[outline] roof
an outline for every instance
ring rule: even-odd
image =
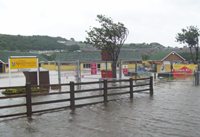
[[[180,55],[174,51],[171,52],[160,61],[163,61],[169,57],[170,55],[174,54],[178,56],[180,58],[185,61],[187,59],[184,58]]]
[[[77,60],[84,61],[101,60],[101,52],[99,51],[83,51],[79,52],[65,52],[59,53],[56,55],[56,59],[54,60],[67,61]],[[124,50],[120,51],[119,59],[124,60],[141,60],[141,56],[136,52],[132,51],[122,51]]]
[[[173,51],[171,50],[163,50],[165,51],[160,51],[156,53],[150,55],[149,60],[160,61],[171,52]]]
[[[163,61],[172,54],[175,54],[179,57],[184,60],[187,60],[178,53],[172,50],[163,50],[165,51],[161,51],[154,54],[150,55],[149,60],[159,61]]]
[[[39,54],[35,54],[26,52],[22,52],[10,51],[0,51],[0,61],[3,63],[8,63],[8,60],[10,56],[37,56],[39,59],[39,61],[47,61],[43,56]]]

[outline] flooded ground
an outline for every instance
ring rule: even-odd
[[[8,73],[5,73],[1,74],[0,72],[0,87],[17,86],[24,86],[25,84],[26,83],[24,74],[21,72],[14,72],[10,74],[10,77]],[[90,70],[86,70],[81,72],[81,81],[98,81],[101,77],[101,73],[99,70],[98,73],[95,75],[91,75],[90,72],[91,74]],[[74,71],[61,71],[61,83],[69,83],[71,81],[76,81],[76,72]],[[50,84],[58,84],[58,72],[56,71],[49,71],[49,79]],[[121,77],[124,78],[124,76]]]
[[[115,101],[110,101],[107,105],[101,104],[94,105],[78,108],[73,112],[68,109],[61,111],[43,114],[41,115],[34,115],[32,121],[28,121],[27,118],[21,118],[5,120],[0,120],[0,131],[1,137],[64,137],[124,137],[194,137],[199,137],[200,135],[200,88],[199,86],[195,87],[191,80],[175,80],[168,82],[164,81],[158,82],[154,85],[154,94],[151,98],[148,93],[140,93],[134,94],[134,97],[132,101],[128,96]]]

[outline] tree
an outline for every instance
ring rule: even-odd
[[[78,44],[74,44],[67,47],[68,52],[69,51],[72,52],[78,50],[80,50],[80,48]]]
[[[182,29],[182,32],[177,34],[176,39],[176,41],[184,44],[185,43],[187,44],[190,50],[191,60],[192,58],[193,63],[197,64],[198,63],[199,45],[199,40],[200,32],[198,28],[194,26],[191,26],[187,27],[187,29]],[[195,54],[194,56],[193,49],[195,50]],[[194,58],[195,55],[195,60]]]
[[[118,22],[119,23],[114,23],[112,19],[104,16],[105,15],[97,15],[97,21],[100,23],[100,27],[93,27],[88,30],[90,31],[86,31],[88,36],[86,38],[86,43],[88,43],[95,47],[96,48],[101,50],[102,51],[106,51],[109,55],[111,59],[112,63],[112,70],[113,78],[116,78],[116,73],[117,63],[121,47],[122,47],[128,35],[128,29],[122,23]]]

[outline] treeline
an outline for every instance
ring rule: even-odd
[[[69,44],[67,47],[66,42],[70,41],[63,38],[59,37],[39,36],[30,36],[12,35],[6,35],[0,34],[0,50],[4,50],[15,51],[17,50],[22,51],[39,50],[64,50],[70,47],[70,45]]]
[[[161,49],[166,48],[164,46],[156,42],[152,42],[154,43],[134,43],[126,44],[125,43],[124,48],[139,49],[145,49],[150,48]]]
[[[93,50],[95,49],[91,47],[93,46],[88,45],[83,42],[77,42],[72,38],[69,40],[66,39],[61,37],[40,36],[38,35],[31,36],[13,35],[8,35],[0,34],[0,50],[16,51],[20,51],[43,50],[60,50],[73,51],[81,49],[88,49]],[[159,48],[164,48],[164,46],[160,44],[155,42],[156,43],[149,43],[151,44],[145,43],[135,43],[125,44],[122,48],[135,49],[156,48],[161,49]]]

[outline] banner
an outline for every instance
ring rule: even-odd
[[[186,65],[182,64],[175,64],[173,67],[173,77],[176,78],[184,78],[190,76],[194,75],[193,74],[193,73],[197,67],[197,65],[191,64],[184,64]]]
[[[97,73],[97,64],[95,63],[91,63],[90,65],[91,69],[91,73],[92,75],[96,75]]]
[[[38,59],[35,57],[13,57],[12,59],[12,56],[9,60],[10,69],[22,69],[33,68],[37,68],[38,66]]]
[[[122,67],[124,68],[122,70],[124,75],[127,75],[128,73],[128,65],[123,65]]]

